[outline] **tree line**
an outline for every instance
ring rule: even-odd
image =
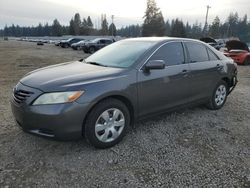
[[[179,18],[164,21],[164,18],[160,10],[157,6],[155,0],[147,0],[147,6],[144,17],[144,23],[141,25],[131,25],[117,29],[114,23],[108,24],[106,17],[106,15],[102,15],[100,29],[94,28],[90,15],[86,18],[81,19],[80,14],[76,13],[70,21],[68,26],[61,25],[59,21],[56,18],[51,25],[47,23],[43,25],[41,23],[35,27],[21,27],[17,25],[5,26],[4,30],[0,30],[0,36],[13,36],[17,37],[26,36],[51,36],[74,35],[118,35],[124,37],[158,36],[184,37],[198,39],[202,37],[209,36],[215,38],[220,38],[239,37],[241,41],[250,42],[250,22],[248,19],[247,15],[240,18],[237,12],[231,13],[223,23],[217,15],[208,27],[204,28],[203,24],[197,22],[191,25],[189,22],[185,23]]]
[[[141,29],[142,31],[142,36],[165,36],[194,38],[198,39],[202,37],[205,37],[209,36],[215,38],[222,38],[237,37],[241,40],[246,42],[250,42],[250,23],[248,20],[247,15],[244,15],[243,18],[240,18],[237,12],[234,13],[230,13],[225,22],[221,21],[217,15],[211,24],[206,28],[203,28],[201,23],[197,22],[193,24],[185,23],[180,19],[177,18],[172,20],[167,20],[165,23],[162,13],[156,4],[155,0],[147,0],[147,7],[144,18],[144,22]]]
[[[40,23],[36,26],[28,27],[20,27],[22,26],[12,24],[11,26],[5,26],[4,29],[0,30],[0,36],[26,37],[27,36],[53,36],[74,35],[112,35],[116,36],[117,31],[116,27],[114,23],[108,24],[108,22],[106,18],[106,15],[102,15],[101,22],[101,28],[99,29],[94,28],[94,26],[90,16],[86,18],[81,19],[80,13],[76,13],[72,18],[70,21],[68,26],[61,25],[58,19],[54,19],[53,23],[50,25],[48,23],[44,24],[44,25]]]

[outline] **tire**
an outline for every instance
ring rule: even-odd
[[[227,99],[228,91],[228,85],[225,81],[221,80],[216,86],[210,99],[207,105],[208,108],[212,110],[217,110],[223,107]]]
[[[86,120],[84,132],[86,140],[92,145],[97,148],[101,148],[102,149],[111,147],[115,145],[120,142],[125,135],[129,125],[130,125],[130,114],[125,104],[119,100],[111,98],[102,101],[95,106],[88,115]],[[113,115],[116,117],[113,119]]]
[[[95,47],[90,47],[89,49],[89,53],[92,54],[96,52],[96,51]]]

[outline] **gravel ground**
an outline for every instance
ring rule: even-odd
[[[104,150],[98,150],[86,144],[85,140],[66,142],[60,142],[35,136],[22,132],[14,123],[9,103],[12,88],[25,73],[40,67],[67,61],[80,59],[85,56],[83,52],[60,48],[52,45],[38,46],[34,43],[10,41],[0,41],[0,162],[0,187],[124,187],[250,187],[250,83],[250,66],[239,66],[239,83],[234,92],[230,95],[224,108],[218,111],[211,111],[202,106],[182,110],[137,123],[135,129],[131,129],[128,134],[121,143],[112,148]]]

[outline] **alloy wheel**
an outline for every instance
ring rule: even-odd
[[[111,142],[115,140],[119,137],[123,130],[125,125],[125,119],[124,115],[122,111],[116,108],[112,108],[106,110],[100,115],[95,124],[95,134],[99,141],[106,143]]]
[[[220,85],[217,89],[215,95],[215,102],[217,106],[219,106],[223,104],[226,98],[227,92],[225,85]]]

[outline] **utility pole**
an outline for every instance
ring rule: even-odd
[[[114,35],[114,30],[113,32],[114,26],[113,28],[114,24],[114,15],[111,16],[112,22],[112,29],[111,27],[112,34],[112,38]]]
[[[206,34],[208,25],[208,21],[207,23],[208,19],[208,17],[209,9],[212,8],[208,5],[207,4],[207,9],[205,23],[203,33]]]

